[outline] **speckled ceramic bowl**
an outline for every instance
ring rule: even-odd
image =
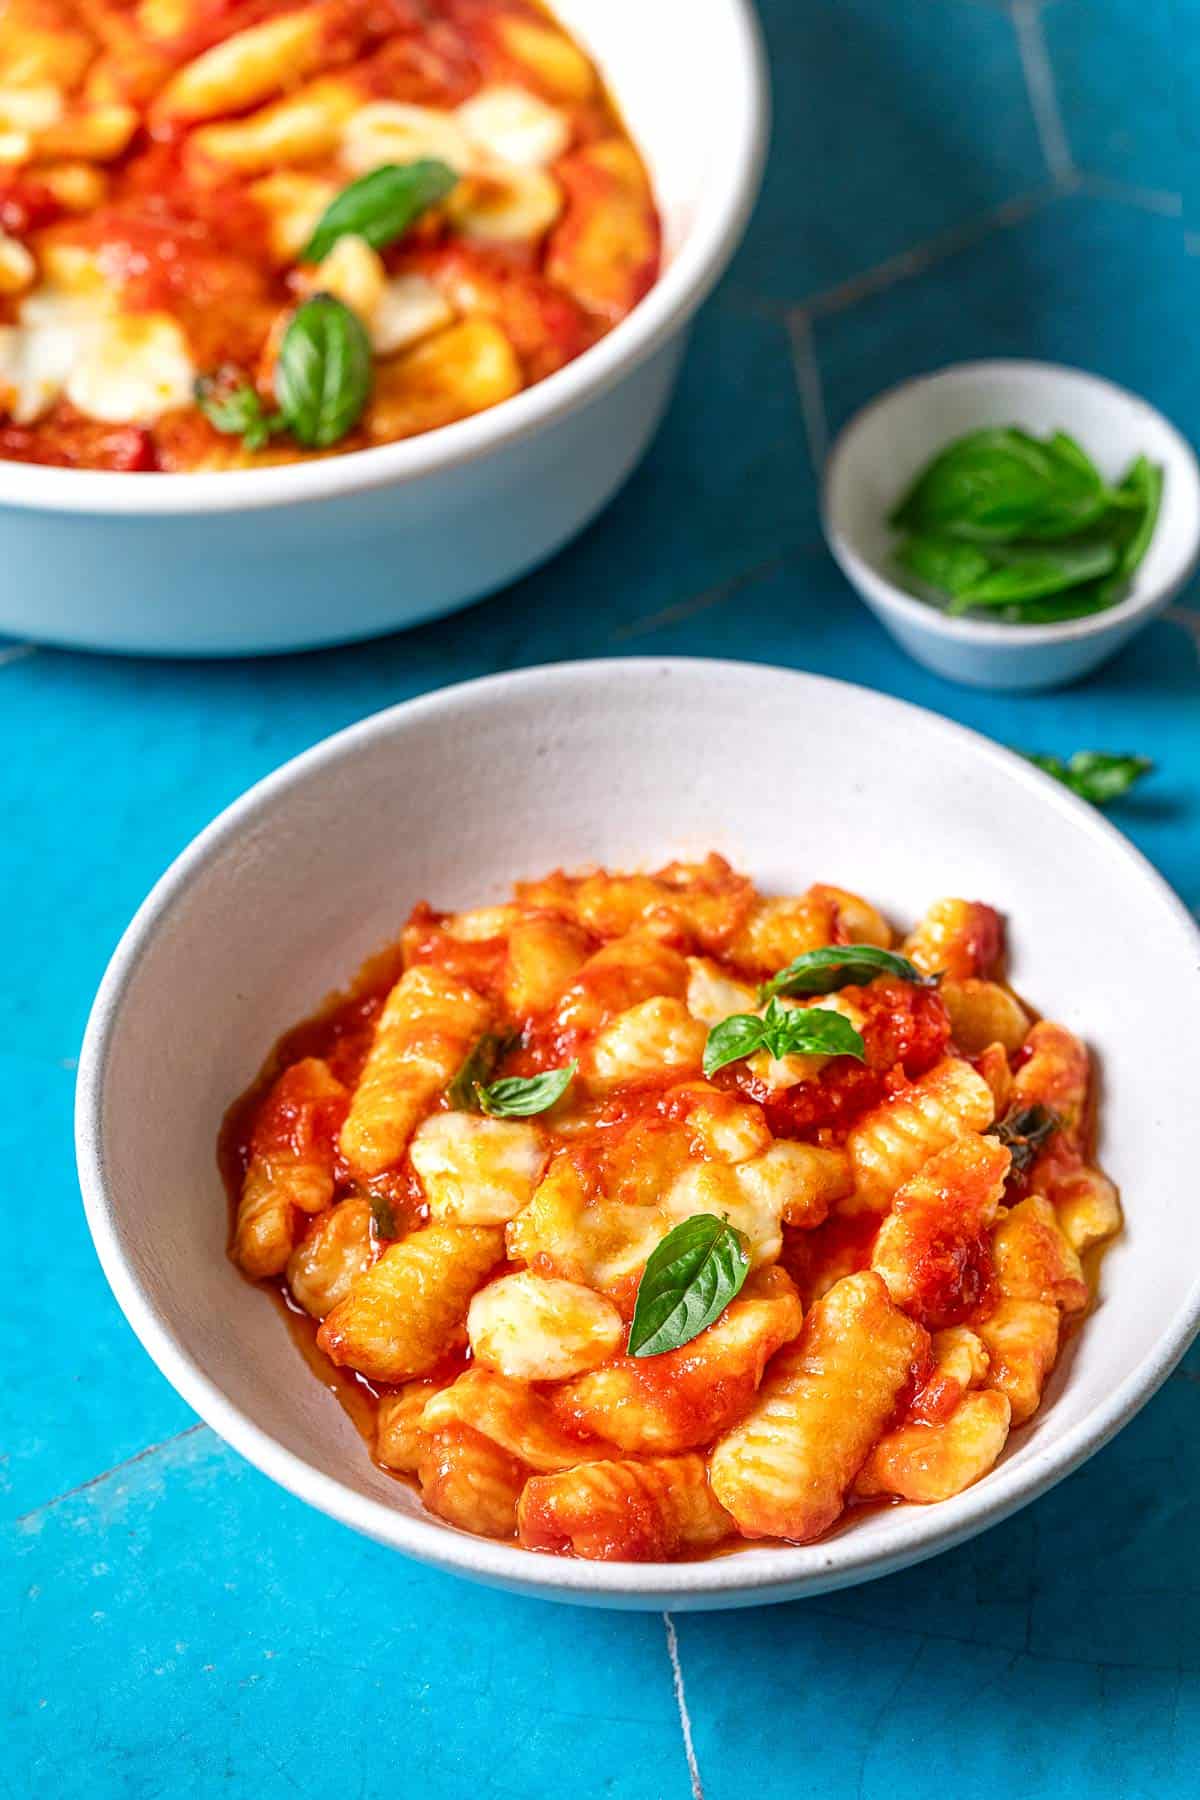
[[[792,1598],[887,1573],[962,1541],[1045,1491],[1110,1438],[1156,1390],[1192,1338],[1200,1318],[1200,1216],[1193,1193],[1200,1143],[1193,1073],[1200,1064],[1200,935],[1185,909],[1140,855],[1097,814],[1022,760],[958,726],[862,688],[732,662],[627,660],[566,665],[485,679],[404,704],[333,737],[263,781],[201,834],[152,891],[118,948],[95,1003],[80,1064],[77,1123],[79,1167],[90,1226],[112,1288],[144,1345],[185,1399],[244,1456],[290,1491],[375,1539],[445,1569],[541,1597],[625,1607],[716,1607]],[[762,886],[791,892],[819,878],[862,892],[903,923],[942,893],[986,898],[1010,916],[1014,983],[1097,1051],[1104,1076],[1101,1157],[1123,1189],[1128,1228],[1105,1256],[1099,1305],[1056,1369],[1042,1408],[979,1485],[940,1506],[873,1510],[813,1546],[751,1548],[708,1561],[664,1565],[599,1564],[548,1557],[466,1535],[425,1514],[415,1496],[373,1466],[350,1420],[303,1364],[276,1309],[251,1292],[226,1256],[226,1203],[214,1152],[221,1117],[278,1036],[392,937],[418,897],[450,907],[502,898],[513,877],[591,861],[646,866],[713,847],[747,869]]]

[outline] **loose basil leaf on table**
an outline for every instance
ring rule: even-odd
[[[776,994],[796,995],[829,993],[849,985],[865,985],[877,976],[887,974],[915,984],[930,986],[935,978],[924,975],[905,957],[871,944],[820,947],[803,953],[758,988],[758,999],[763,1003]]]
[[[194,385],[194,395],[197,406],[217,431],[226,435],[240,436],[246,449],[253,452],[264,448],[271,436],[287,428],[281,413],[268,414],[257,391],[248,380],[235,373],[219,373],[198,377]]]
[[[309,448],[327,449],[347,435],[360,418],[370,394],[372,366],[370,346],[365,329],[356,314],[333,295],[321,292],[304,301],[295,311],[283,336],[275,373],[275,389],[284,421],[298,442]]]
[[[684,1346],[715,1321],[740,1290],[749,1270],[749,1259],[742,1236],[725,1220],[709,1213],[690,1216],[672,1229],[651,1254],[640,1280],[627,1344],[628,1354],[639,1358],[658,1355]]]
[[[447,197],[458,181],[458,175],[449,165],[434,159],[423,159],[406,164],[387,164],[373,170],[343,189],[326,209],[301,254],[302,262],[319,262],[342,236],[351,235],[362,237],[373,249],[382,249],[402,236],[421,214]]]
[[[704,1052],[703,1071],[707,1078],[728,1064],[766,1049],[775,1060],[793,1054],[846,1055],[865,1060],[865,1043],[853,1024],[841,1014],[827,1009],[782,1006],[776,996],[772,996],[763,1015],[735,1014],[710,1029]]]
[[[446,1099],[454,1110],[474,1110],[476,1106],[476,1088],[487,1084],[506,1051],[513,1045],[513,1038],[486,1032],[479,1038],[445,1090]]]
[[[476,1082],[474,1090],[480,1109],[488,1115],[501,1118],[533,1116],[549,1109],[565,1094],[578,1069],[578,1062],[576,1058],[566,1066],[531,1077],[507,1077],[488,1086]]]
[[[1026,1107],[1013,1107],[991,1131],[1011,1153],[1013,1172],[1022,1173],[1029,1167],[1049,1139],[1061,1126],[1061,1121],[1057,1114],[1039,1103]]]
[[[1136,782],[1152,771],[1154,765],[1150,757],[1092,751],[1078,751],[1066,760],[1049,753],[1023,753],[1029,761],[1059,781],[1080,797],[1099,807],[1124,796]]]

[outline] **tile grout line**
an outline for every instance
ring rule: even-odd
[[[789,314],[786,323],[794,372],[801,403],[810,457],[819,490],[829,446],[829,435],[820,370],[811,322],[803,311]]]
[[[803,315],[811,321],[845,311],[862,301],[901,282],[923,274],[950,257],[974,246],[996,231],[1019,225],[1076,187],[1075,178],[1063,184],[1047,184],[1014,196],[989,210],[917,244],[852,277],[782,307],[786,318]]]
[[[16,1521],[18,1525],[27,1523],[65,1501],[86,1492],[128,1469],[199,1432],[208,1429],[203,1420],[196,1423],[169,1437],[146,1446],[131,1456],[41,1503],[25,1513],[18,1515]]]
[[[1083,193],[1096,197],[1104,198],[1164,217],[1182,218],[1184,210],[1183,196],[1175,192],[1142,187],[1084,171],[1080,177],[1079,184]]]
[[[1059,186],[1068,183],[1077,175],[1058,101],[1053,71],[1040,18],[1040,8],[1031,0],[1013,0],[1011,14],[1029,100],[1043,154],[1051,177]]]
[[[610,634],[609,643],[620,643],[677,623],[721,604],[745,585],[775,571],[785,560],[783,556],[774,556],[762,562],[753,565],[700,592],[624,624]]]
[[[674,1622],[669,1612],[664,1612],[662,1616],[665,1628],[667,1648],[671,1666],[674,1692],[678,1709],[691,1788],[692,1800],[704,1800],[704,1792],[695,1751]]]

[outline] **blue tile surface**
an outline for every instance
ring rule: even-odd
[[[6,1295],[0,1315],[0,1794],[150,1800],[184,1791],[250,1800],[325,1793],[597,1793],[625,1800],[807,1793],[821,1800],[1191,1797],[1200,1720],[1200,1629],[1191,1551],[1200,1522],[1200,1348],[1119,1440],[1050,1496],[972,1544],[885,1582],[781,1609],[675,1619],[578,1613],[492,1595],[409,1565],[309,1512],[240,1462],[190,1416],[141,1352],[106,1290],[82,1224],[69,1137],[73,1065],[91,994],[125,920],[164,865],[219,808],[286,757],[363,714],[440,684],[530,662],[617,652],[736,655],[850,678],[935,708],[1013,745],[1066,752],[1083,745],[1146,751],[1159,771],[1115,816],[1194,908],[1200,905],[1200,596],[1193,592],[1092,679],[1060,695],[999,697],[952,686],[910,664],[847,590],[818,537],[814,452],[857,405],[899,378],[962,356],[1021,353],[1072,360],[1141,389],[1199,438],[1200,36],[1185,0],[1062,0],[1010,9],[969,0],[768,0],[777,120],[768,187],[746,246],[697,327],[679,396],[650,456],[603,519],[543,571],[452,619],[379,643],[256,665],[143,663],[0,646],[0,913],[7,925],[11,979],[0,983],[0,1146],[6,1171]]]

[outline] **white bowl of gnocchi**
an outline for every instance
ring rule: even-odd
[[[786,1599],[872,1578],[955,1545],[1034,1499],[1107,1441],[1170,1373],[1200,1321],[1200,1231],[1190,1190],[1200,1139],[1189,1087],[1200,1049],[1200,936],[1187,911],[1140,855],[1098,814],[1015,755],[927,712],[840,682],[729,662],[626,660],[528,670],[447,689],[368,719],[288,764],[220,816],[166,873],[128,929],[97,995],[78,1074],[77,1147],[87,1215],[108,1280],[142,1343],[186,1400],[245,1457],[291,1492],[379,1542],[447,1570],[542,1597],[623,1607],[717,1607]]]
[[[563,0],[553,15],[535,0],[430,0],[415,10],[379,8],[366,0],[285,0],[268,8],[145,4],[131,21],[105,0],[12,0],[0,49],[0,202],[0,548],[9,577],[0,601],[0,632],[88,648],[181,655],[265,653],[362,638],[444,612],[503,585],[556,551],[607,502],[644,452],[673,391],[691,317],[732,256],[758,191],[768,125],[765,69],[751,0],[713,0],[684,26],[672,1]]]

